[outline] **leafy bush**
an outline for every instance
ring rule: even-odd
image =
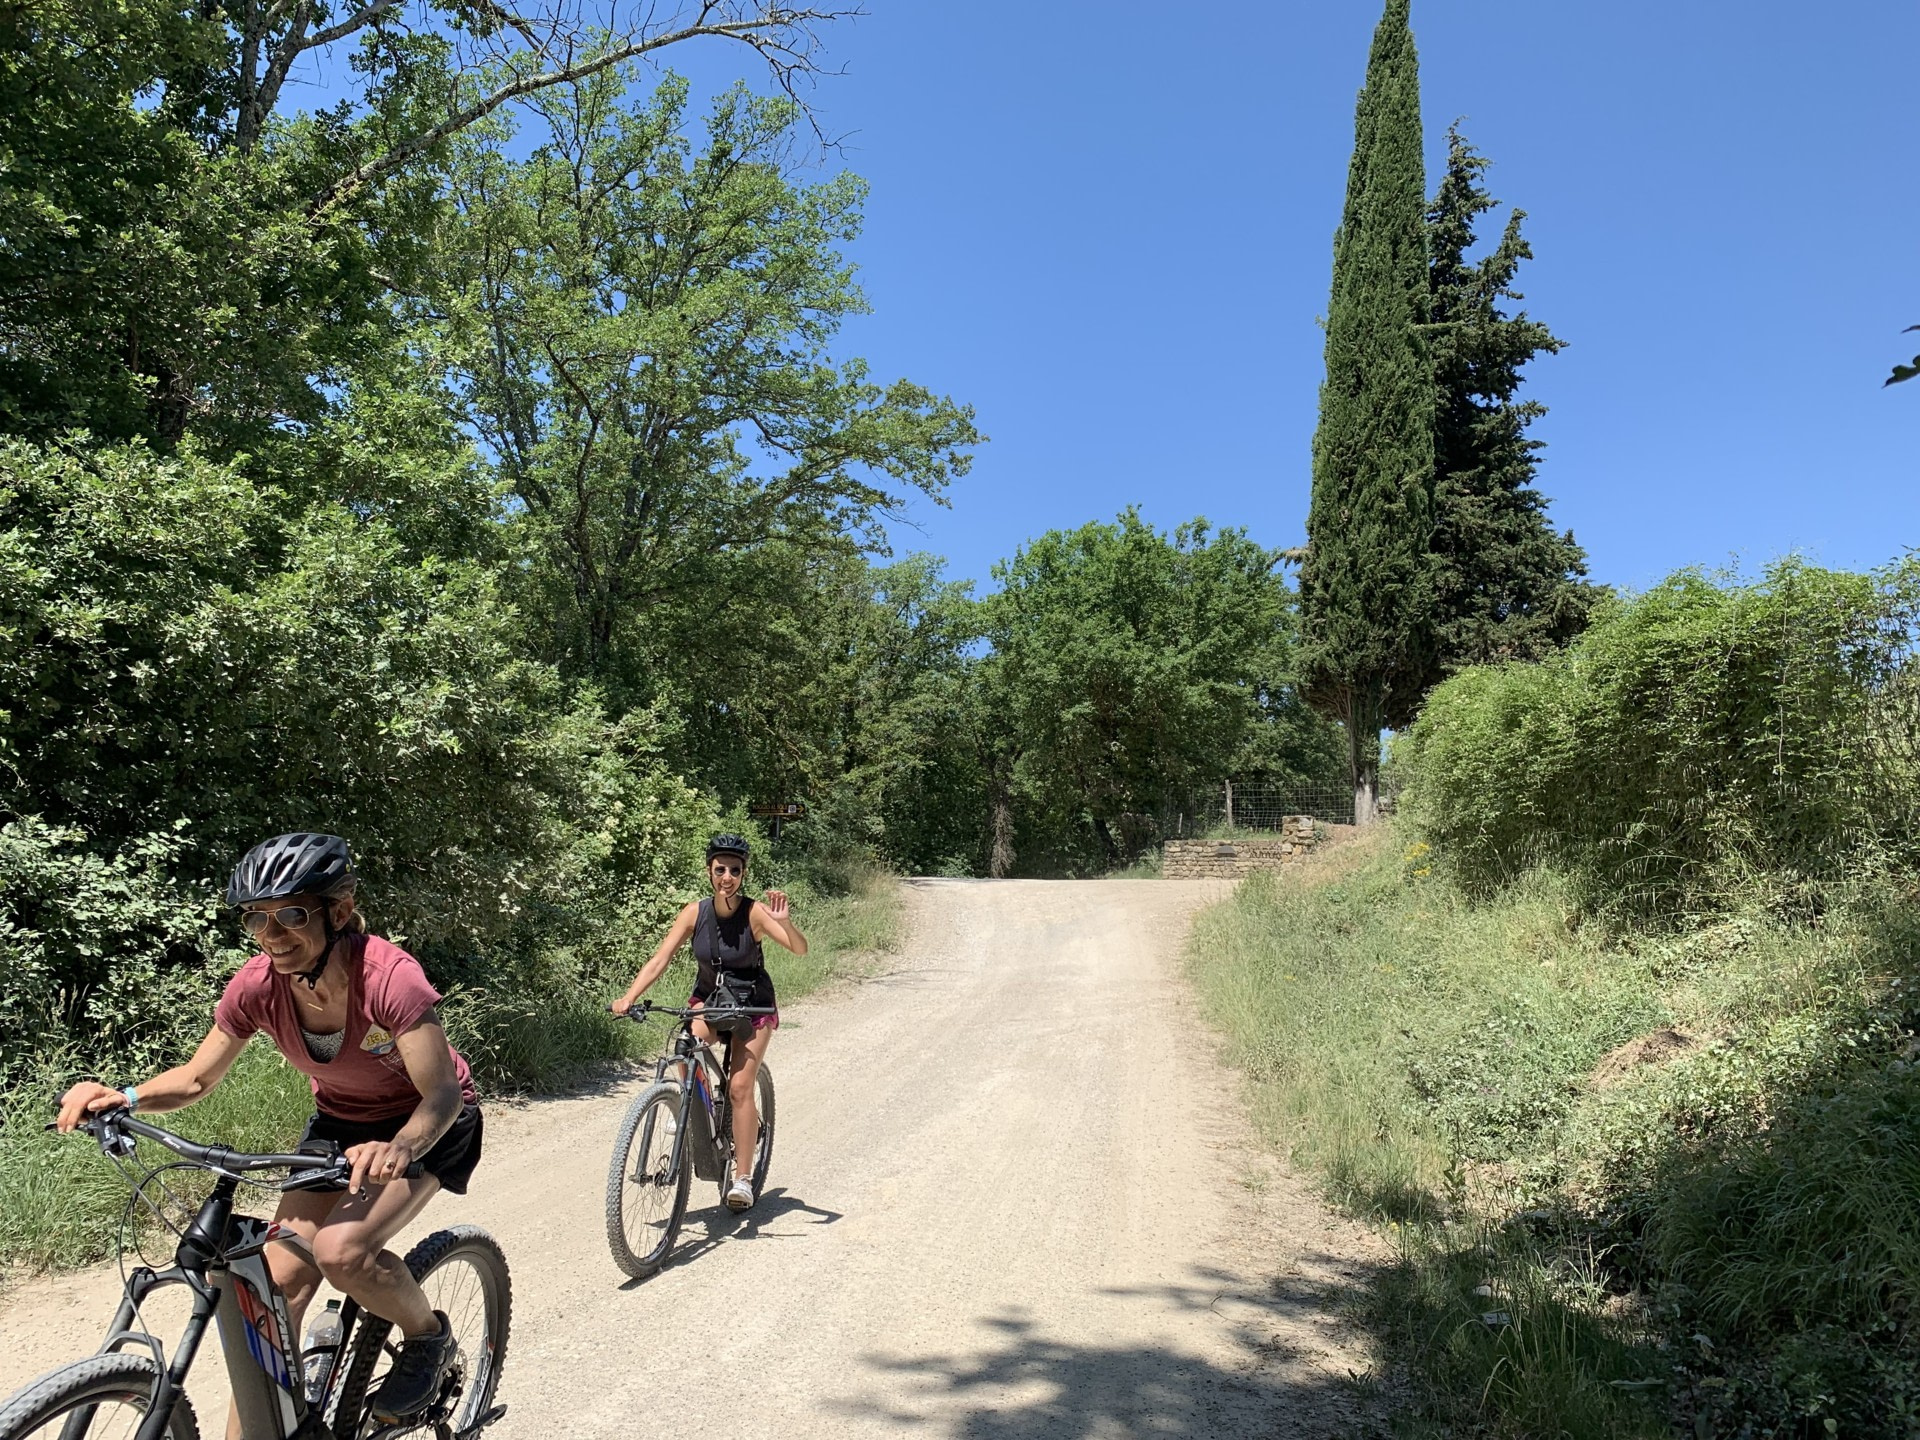
[[[84,1035],[93,1054],[118,1056],[135,1069],[170,1064],[183,1039],[204,1029],[225,976],[244,954],[222,940],[211,895],[204,888],[182,883],[176,874],[186,843],[179,833],[142,836],[115,854],[88,849],[82,831],[54,829],[30,818],[0,825],[0,1028],[7,1040],[0,1052],[0,1092],[42,1066],[47,1052],[62,1050]]]
[[[233,857],[262,836],[296,828],[336,831],[354,843],[369,919],[418,954],[441,989],[472,991],[461,1012],[495,1082],[526,1083],[556,1068],[486,1039],[531,1009],[558,1017],[626,970],[699,874],[699,843],[718,821],[711,803],[667,771],[658,754],[665,723],[649,710],[608,721],[591,692],[567,692],[548,668],[531,662],[490,569],[476,560],[442,560],[373,512],[279,504],[234,471],[188,455],[164,460],[136,446],[83,452],[7,444],[0,451],[0,723],[0,960],[10,1032],[0,1084],[53,1048],[86,1068],[147,1066],[191,1043],[239,952],[212,907]],[[608,1025],[582,1020],[565,1044],[581,1059],[619,1050]]]
[[[1819,904],[1817,888],[1852,873],[1869,856],[1910,854],[1914,846],[1912,684],[1906,663],[1917,634],[1920,562],[1908,561],[1872,576],[1826,571],[1790,559],[1774,565],[1753,585],[1725,584],[1685,571],[1644,595],[1608,605],[1571,649],[1539,664],[1470,669],[1438,688],[1407,737],[1405,805],[1448,866],[1480,894],[1545,864],[1573,876],[1585,902],[1618,911],[1667,914],[1729,906],[1765,890],[1767,902],[1804,911]]]

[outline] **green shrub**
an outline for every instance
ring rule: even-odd
[[[699,883],[700,844],[719,821],[713,803],[667,771],[660,752],[667,722],[646,709],[610,721],[596,700],[532,660],[490,558],[443,559],[436,541],[470,554],[491,513],[492,497],[452,474],[408,513],[299,503],[190,453],[164,459],[137,446],[67,449],[0,443],[0,833],[0,1087],[57,1053],[82,1069],[147,1069],[184,1053],[205,1025],[214,993],[244,953],[214,907],[227,869],[246,846],[279,830],[326,829],[349,837],[362,873],[361,905],[376,928],[413,950],[463,1018],[488,1084],[532,1084],[621,1047],[578,997],[637,967],[643,941]],[[554,1022],[532,1048],[513,1040],[511,1017],[538,1012]]]
[[[1806,913],[1820,902],[1809,890],[1857,872],[1862,862],[1912,852],[1915,780],[1907,658],[1915,639],[1920,562],[1908,561],[1871,576],[1823,570],[1789,559],[1750,585],[1719,583],[1699,572],[1682,572],[1640,597],[1610,603],[1568,651],[1540,664],[1468,670],[1437,689],[1400,749],[1408,772],[1404,803],[1447,866],[1481,894],[1545,864],[1573,876],[1587,905],[1631,913],[1684,913],[1762,899]]]

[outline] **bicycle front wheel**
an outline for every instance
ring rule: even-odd
[[[159,1373],[154,1360],[146,1354],[115,1353],[91,1357],[39,1378],[0,1406],[0,1440],[131,1440],[146,1417]],[[169,1440],[200,1440],[196,1419],[189,1400],[182,1394],[173,1408],[167,1431]]]
[[[420,1419],[423,1428],[443,1423],[456,1438],[474,1432],[491,1410],[508,1344],[512,1288],[505,1257],[496,1241],[479,1227],[463,1225],[430,1234],[413,1247],[404,1261],[435,1309],[446,1315],[457,1348],[440,1396]],[[380,1428],[368,1412],[368,1399],[376,1392],[398,1350],[390,1322],[365,1313],[355,1331],[331,1422],[334,1434],[342,1440],[368,1435]]]
[[[680,1110],[684,1094],[680,1084],[666,1080],[650,1086],[637,1097],[623,1121],[613,1149],[605,1197],[606,1232],[613,1258],[623,1273],[640,1280],[657,1270],[671,1251],[687,1206],[691,1170],[685,1144],[680,1142]]]

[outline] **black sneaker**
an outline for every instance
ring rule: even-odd
[[[435,1311],[440,1327],[438,1334],[415,1337],[405,1340],[392,1367],[370,1403],[371,1414],[380,1424],[391,1424],[415,1415],[427,1408],[437,1397],[442,1378],[455,1353],[455,1344],[446,1315]]]

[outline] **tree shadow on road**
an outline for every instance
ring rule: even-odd
[[[1249,1290],[1245,1278],[1199,1270],[1191,1283],[1099,1292],[1185,1312],[1210,1312],[1220,1323],[1209,1348],[1214,1358],[1155,1344],[1083,1342],[1042,1331],[1017,1308],[980,1320],[981,1348],[910,1357],[868,1356],[865,1363],[885,1378],[879,1400],[842,1403],[850,1418],[881,1419],[903,1431],[921,1428],[970,1440],[1233,1440],[1237,1437],[1308,1437],[1318,1440],[1353,1440],[1383,1434],[1379,1388],[1370,1375],[1347,1368],[1328,1338],[1364,1281],[1352,1278],[1331,1294],[1325,1286]]]

